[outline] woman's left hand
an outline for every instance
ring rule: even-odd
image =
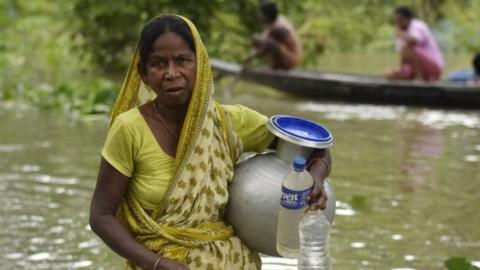
[[[325,209],[326,207],[326,203],[328,198],[323,184],[323,178],[322,180],[319,176],[311,175],[314,179],[314,186],[312,191],[309,196],[309,200],[308,203],[309,205],[308,210]]]
[[[329,151],[323,154],[321,158],[314,158],[310,160],[310,165],[308,170],[313,178],[314,182],[314,186],[312,191],[309,196],[308,202],[309,206],[308,210],[325,209],[326,207],[326,202],[328,198],[324,186],[324,180],[328,177],[330,170],[331,162],[329,156]],[[328,158],[324,158],[325,154]]]

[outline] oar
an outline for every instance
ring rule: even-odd
[[[227,85],[224,89],[223,93],[224,97],[224,99],[228,99],[231,97],[231,93],[243,74],[247,69],[249,64],[254,58],[258,57],[259,53],[258,51],[253,51],[244,61],[243,59],[242,64],[240,69],[234,76],[234,77]]]

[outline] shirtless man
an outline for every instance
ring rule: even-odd
[[[474,57],[473,61],[472,62],[474,70],[475,76],[474,81],[476,84],[480,84],[480,53],[477,53]]]
[[[409,80],[418,79],[429,81],[439,80],[444,66],[444,59],[439,47],[430,29],[426,23],[414,17],[412,11],[407,7],[396,7],[394,12],[395,18],[396,49],[400,54],[401,63],[400,68],[391,71],[386,74],[386,78],[391,79]]]
[[[285,17],[279,15],[275,3],[268,1],[261,2],[260,8],[262,19],[265,25],[264,31],[260,34],[254,35],[252,44],[255,49],[255,55],[260,56],[267,61],[272,69],[292,69],[300,62],[302,53],[299,39],[293,26]]]

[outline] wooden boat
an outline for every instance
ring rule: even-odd
[[[461,108],[480,108],[480,86],[472,86],[461,83],[447,82],[397,81],[387,80],[381,77],[372,76],[334,73],[327,73],[315,71],[293,70],[288,71],[280,70],[273,70],[266,68],[245,69],[241,75],[242,79],[273,87],[284,92],[297,96],[322,100],[335,100],[366,103],[415,105]],[[241,65],[216,59],[211,59],[212,68],[218,73],[231,75],[239,73],[241,69]]]

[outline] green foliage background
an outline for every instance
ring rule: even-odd
[[[74,0],[70,1],[54,0],[47,1],[5,0],[0,3],[0,78],[0,99],[12,99],[30,102],[46,107],[62,108],[67,111],[79,111],[83,113],[102,112],[108,111],[125,71],[139,32],[143,24],[155,15],[163,13],[178,13],[191,18],[199,29],[211,56],[236,61],[240,60],[248,54],[251,34],[261,29],[257,15],[258,0],[139,0],[135,1],[127,0]],[[480,36],[477,17],[480,12],[480,1],[474,0],[308,0],[300,1],[278,0],[279,10],[295,24],[302,39],[305,53],[303,68],[319,68],[318,55],[335,52],[356,51],[392,51],[393,41],[392,30],[389,20],[394,5],[403,4],[413,7],[421,18],[430,23],[445,52],[472,52],[480,50]]]

